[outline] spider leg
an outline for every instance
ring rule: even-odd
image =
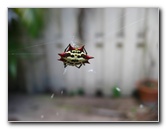
[[[70,45],[70,44],[65,48],[64,52],[66,52]]]
[[[79,66],[75,65],[78,69],[79,68],[83,65],[81,63]]]
[[[85,48],[83,48],[83,49],[87,56],[87,52]]]
[[[68,67],[67,66],[66,62],[65,64],[64,62],[64,68]]]

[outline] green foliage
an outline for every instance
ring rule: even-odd
[[[73,91],[69,91],[69,96],[75,96],[76,94],[76,92],[72,90]]]
[[[117,86],[115,85],[112,89],[113,98],[114,97],[120,97],[121,96],[121,92]]]
[[[15,79],[17,74],[17,58],[11,58],[9,61],[9,72],[11,76],[11,77]]]
[[[77,94],[81,96],[83,96],[85,93],[83,88],[80,88],[77,90]]]
[[[156,86],[153,82],[149,81],[145,81],[144,84],[146,86],[150,88],[156,88]]]
[[[41,28],[43,24],[43,19],[44,9],[36,8],[16,8],[18,9],[14,9],[17,14],[18,14],[19,18],[19,19],[21,23],[26,29],[30,36],[35,37],[38,35],[41,30]]]
[[[8,27],[8,53],[9,51],[8,58],[8,66],[9,74],[14,80],[17,76],[17,70],[18,60],[23,57],[25,58],[25,56],[19,56],[16,54],[14,53],[17,53],[19,49],[24,48],[23,43],[22,45],[21,40],[23,35],[23,31],[27,32],[27,37],[31,36],[29,37],[35,38],[41,32],[42,24],[43,26],[43,21],[44,9],[36,8],[12,8],[14,9],[10,9],[17,17],[17,19],[13,19],[9,22]],[[13,15],[11,14],[10,14],[11,16]]]

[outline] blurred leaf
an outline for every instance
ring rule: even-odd
[[[27,30],[29,34],[33,37],[36,37],[38,35],[43,24],[43,13],[44,13],[43,9],[38,8],[34,9],[36,8],[20,8],[22,9],[18,8],[20,9],[15,9],[15,10],[18,14],[20,17],[20,19],[22,23]]]
[[[85,93],[83,88],[79,88],[77,92],[78,95],[83,96]]]
[[[115,85],[112,89],[113,97],[120,97],[121,93],[118,87]]]
[[[12,78],[14,78],[15,79],[17,75],[17,59],[15,58],[13,58],[8,61],[10,61],[9,64],[9,73],[11,74]]]
[[[43,24],[44,9],[36,8],[13,8],[9,11],[13,11],[17,16],[17,20],[12,20],[10,21],[10,25],[8,28],[8,50],[9,54],[8,63],[9,61],[8,67],[9,73],[11,77],[15,79],[17,76],[17,67],[18,61],[21,57],[21,59],[25,58],[27,59],[36,58],[31,55],[21,54],[20,48],[24,48],[24,44],[22,44],[22,37],[23,37],[25,33],[24,33],[26,30],[31,37],[36,37],[39,33]],[[23,53],[28,53],[28,51],[24,50]],[[20,52],[19,58],[15,55],[19,54]]]

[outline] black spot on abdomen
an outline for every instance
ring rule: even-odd
[[[70,60],[73,62],[78,62],[78,60]]]

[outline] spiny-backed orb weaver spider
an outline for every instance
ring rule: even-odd
[[[58,60],[63,62],[64,64],[64,68],[66,68],[68,64],[70,66],[74,66],[78,68],[79,68],[86,63],[91,64],[87,61],[90,59],[95,58],[87,55],[87,51],[85,50],[84,46],[80,47],[81,48],[75,47],[73,47],[69,44],[66,48],[63,53],[59,53],[58,55],[62,58],[58,59]]]

